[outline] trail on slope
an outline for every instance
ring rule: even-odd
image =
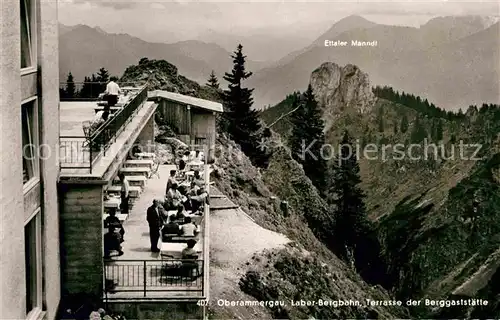
[[[281,234],[264,229],[255,223],[240,209],[230,209],[211,212],[210,219],[210,301],[210,309],[216,318],[249,319],[272,319],[265,307],[256,306],[236,307],[219,306],[218,302],[222,300],[234,301],[238,300],[255,301],[254,298],[242,292],[239,287],[239,280],[246,272],[248,267],[247,262],[253,255],[267,249],[279,248],[291,241]]]

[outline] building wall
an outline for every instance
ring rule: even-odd
[[[158,109],[162,117],[170,127],[172,127],[178,134],[183,135],[188,135],[190,132],[190,125],[189,127],[190,120],[189,118],[190,116],[188,108],[185,105],[179,104],[160,98],[160,103]]]
[[[154,128],[154,116],[152,116],[145,125],[134,144],[140,145],[143,151],[146,152],[153,152],[153,148],[155,135]]]
[[[192,139],[194,140],[199,137],[203,137],[207,139],[206,142],[211,145],[215,140],[216,125],[215,116],[213,112],[205,112],[198,109],[192,109],[191,122],[192,120]]]
[[[58,142],[59,128],[54,125],[54,119],[59,119],[58,108],[58,47],[57,24],[57,1],[36,1],[36,11],[34,16],[36,21],[35,52],[37,62],[29,72],[21,74],[20,50],[20,1],[3,1],[0,7],[0,86],[0,104],[2,108],[0,119],[1,140],[0,147],[1,176],[0,193],[0,218],[2,222],[0,229],[0,249],[3,256],[9,259],[0,259],[0,276],[2,280],[0,287],[0,309],[1,319],[26,319],[25,243],[24,236],[25,224],[36,215],[40,217],[40,231],[41,284],[42,292],[40,300],[47,319],[54,319],[60,298],[58,211],[56,185],[59,170],[55,155],[46,161],[39,161],[39,169],[36,175],[37,181],[28,187],[23,184],[21,105],[23,100],[33,97],[38,108],[37,133],[39,145],[46,144],[40,156],[54,151]]]
[[[59,231],[59,213],[57,193],[57,183],[59,172],[58,146],[59,140],[59,125],[54,125],[54,119],[59,119],[59,66],[58,33],[57,1],[39,1],[40,19],[40,33],[38,37],[39,65],[39,89],[41,93],[41,110],[40,124],[41,128],[40,139],[40,144],[48,146],[41,149],[41,154],[46,161],[40,161],[42,194],[43,241],[44,263],[44,302],[46,306],[47,318],[52,319],[56,316],[61,294],[61,283]]]
[[[60,221],[61,243],[61,266],[63,271],[62,278],[64,292],[69,294],[82,293],[101,295],[102,291],[103,261],[103,185],[79,185],[61,184],[60,189]]]
[[[20,90],[21,86],[20,75],[20,9],[18,1],[3,1],[0,10],[0,105],[2,109],[0,116],[0,163],[1,167],[0,200],[0,251],[2,255],[0,262],[0,313],[2,318],[9,319],[25,319],[25,309],[24,238],[24,219],[23,190],[21,154],[21,116],[20,109],[21,97]]]

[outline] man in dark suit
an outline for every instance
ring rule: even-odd
[[[157,245],[160,235],[160,230],[162,226],[162,220],[160,216],[159,207],[159,202],[155,199],[152,204],[147,210],[147,219],[149,226],[150,231],[151,251],[154,252],[161,252]]]

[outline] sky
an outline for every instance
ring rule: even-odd
[[[210,30],[218,33],[244,35],[273,33],[278,36],[291,37],[298,34],[302,37],[314,39],[337,21],[352,14],[357,14],[377,23],[397,25],[419,26],[436,16],[474,14],[479,15],[500,16],[499,1],[456,1],[447,0],[387,1],[383,2],[367,0],[355,1],[337,1],[333,0],[313,1],[303,1],[283,0],[279,1],[251,0],[236,2],[228,0],[219,1],[207,0],[199,1],[147,0],[59,0],[59,19],[61,23],[68,25],[85,24],[93,27],[98,26],[109,33],[127,33],[151,41],[161,39],[162,42],[172,42],[193,39],[199,39]]]

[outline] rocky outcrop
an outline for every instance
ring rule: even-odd
[[[179,74],[176,66],[164,60],[157,60],[145,58],[142,58],[137,65],[132,65],[127,68],[120,80],[122,82],[131,82],[142,85],[147,85],[148,90],[164,90],[215,101],[219,101],[219,95],[217,91],[210,87],[200,85],[196,82],[189,79]]]
[[[376,99],[372,92],[369,80],[368,75],[360,70],[357,66],[350,64],[343,67],[331,62],[323,63],[323,64],[311,74],[310,82],[318,102],[324,111],[325,127],[325,132],[329,129],[338,116],[346,112],[354,112],[364,114],[372,110],[374,104]]]

